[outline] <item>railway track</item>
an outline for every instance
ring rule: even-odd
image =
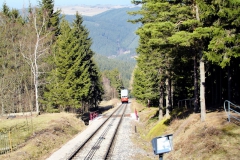
[[[88,138],[79,146],[76,149],[69,157],[68,159],[71,160],[81,160],[86,159],[84,160],[95,159],[111,159],[111,152],[113,151],[113,147],[114,141],[116,137],[118,129],[124,116],[126,109],[128,105],[126,104],[122,104],[111,114],[106,119]]]

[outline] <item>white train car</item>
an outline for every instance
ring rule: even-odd
[[[128,103],[128,90],[126,89],[122,89],[121,92],[121,102],[124,103]]]

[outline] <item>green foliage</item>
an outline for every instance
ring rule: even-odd
[[[54,0],[42,0],[42,2],[40,4],[40,8],[41,8],[43,13],[48,15],[46,16],[49,17],[48,21],[46,25],[47,28],[52,30],[54,32],[54,36],[57,36],[59,33],[59,28],[58,28],[60,21],[60,10],[58,10],[54,11]]]
[[[142,25],[136,32],[140,37],[137,52],[138,56],[137,63],[137,67],[134,72],[133,92],[136,98],[141,101],[146,101],[146,98],[151,98],[151,100],[158,99],[168,94],[168,87],[165,83],[167,79],[171,80],[173,89],[174,104],[177,104],[177,100],[193,97],[193,91],[199,89],[193,87],[194,81],[193,77],[194,71],[193,61],[194,57],[200,59],[202,55],[199,53],[204,53],[203,57],[209,68],[213,67],[211,63],[217,64],[223,68],[230,65],[234,73],[230,73],[235,75],[234,62],[239,60],[239,9],[240,1],[213,1],[209,2],[203,1],[196,1],[196,3],[184,0],[171,2],[169,1],[157,1],[147,0],[141,2],[137,1],[133,1],[134,4],[142,4],[141,10],[130,12],[128,13],[132,15],[140,15],[140,17],[130,22],[135,23],[141,23]],[[209,94],[215,90],[207,89]],[[198,69],[194,72],[198,75]],[[235,85],[237,78],[233,82]],[[211,88],[211,86],[205,86]]]
[[[73,44],[71,44],[72,38],[72,34],[71,29],[68,23],[69,22],[64,21],[61,23],[60,30],[61,34],[59,35],[57,40],[56,42],[56,46],[55,53],[56,51],[54,62],[55,60],[55,69],[52,70],[49,79],[53,83],[50,83],[47,87],[49,91],[45,93],[45,97],[47,100],[48,105],[50,105],[58,108],[60,106],[66,106],[70,95],[69,94],[69,86],[68,81],[64,81],[66,80],[66,75],[72,61],[68,61],[70,60],[70,55],[66,53],[68,53]]]
[[[44,93],[48,103],[47,106],[51,106],[54,108],[68,108],[66,107],[78,108],[82,107],[83,102],[89,102],[91,99],[91,104],[96,106],[99,100],[101,100],[101,95],[103,94],[103,90],[101,85],[100,80],[99,72],[95,64],[92,59],[94,53],[90,48],[92,43],[89,37],[89,33],[83,25],[83,20],[81,16],[77,12],[76,17],[73,23],[71,28],[69,23],[65,19],[61,23],[60,30],[60,34],[56,41],[54,63],[55,61],[55,67],[52,71],[49,78],[54,82],[48,85],[48,92]]]
[[[46,107],[45,112],[50,113],[60,113],[60,109],[56,109],[51,107],[52,106],[47,106],[47,109]]]
[[[133,69],[136,63],[136,61],[132,58],[128,58],[135,55],[135,49],[137,45],[138,41],[138,36],[134,33],[138,25],[132,25],[126,22],[127,20],[132,18],[126,13],[129,11],[137,10],[140,8],[138,7],[134,8],[124,8],[111,10],[91,17],[83,17],[84,21],[83,23],[89,31],[89,35],[93,38],[93,43],[91,47],[93,51],[97,53],[94,57],[97,64],[100,70],[100,71],[111,70],[117,69],[119,71],[122,81],[124,87],[129,88],[129,82],[131,78]],[[66,19],[71,22],[73,19],[71,15],[66,15]],[[131,51],[129,52],[123,53],[126,51]]]
[[[97,66],[98,64],[99,69],[101,72],[106,71],[108,71],[116,69],[118,70],[124,87],[127,88],[130,86],[129,84],[131,77],[132,73],[136,63],[135,59],[128,59],[127,61],[125,60],[119,60],[108,58],[104,56],[97,54],[94,55],[94,61],[95,59]]]
[[[116,69],[112,70],[107,70],[103,72],[103,75],[107,77],[110,81],[110,83],[111,87],[115,88],[117,92],[118,93],[122,93],[120,92],[122,88],[126,88],[123,86],[122,80],[120,76],[120,74],[118,70]],[[120,97],[120,94],[117,96]]]
[[[232,99],[239,102],[239,88],[238,81],[240,48],[239,46],[240,2],[236,0],[226,1],[197,1],[195,2],[182,0],[178,1],[156,1],[148,0],[141,2],[143,8],[126,8],[113,10],[91,17],[82,17],[77,15],[71,25],[64,19],[59,30],[60,11],[54,12],[53,0],[43,0],[36,10],[29,8],[29,14],[22,18],[17,10],[10,9],[5,3],[0,14],[1,23],[0,28],[0,54],[1,100],[4,106],[14,106],[2,109],[7,111],[22,110],[24,106],[30,106],[28,110],[33,109],[33,97],[34,93],[33,84],[33,75],[19,52],[20,49],[31,52],[33,44],[24,42],[35,42],[34,35],[34,26],[31,26],[34,10],[38,13],[36,25],[40,25],[45,14],[48,20],[41,36],[48,33],[52,36],[46,44],[52,49],[46,52],[47,56],[41,59],[41,63],[39,71],[39,84],[40,97],[44,96],[41,102],[48,107],[55,109],[61,109],[69,106],[78,108],[87,103],[94,106],[101,97],[102,91],[99,69],[106,72],[110,78],[115,77],[112,83],[117,88],[122,85],[127,89],[136,63],[135,59],[130,59],[129,56],[135,56],[135,49],[137,45],[137,65],[134,72],[133,93],[139,100],[144,101],[149,98],[157,105],[160,97],[166,97],[168,88],[166,81],[170,78],[175,106],[178,100],[193,97],[193,74],[199,71],[194,72],[193,61],[195,57],[199,62],[202,52],[206,68],[206,96],[211,104],[221,104],[223,99],[234,98]],[[129,20],[137,25],[126,24],[128,20],[132,18],[126,14],[136,15],[134,20]],[[108,55],[108,59],[99,55]],[[92,59],[96,51],[95,61]],[[135,1],[137,5],[140,1]],[[232,80],[227,81],[227,77]]]

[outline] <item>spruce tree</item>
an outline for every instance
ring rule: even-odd
[[[99,103],[102,99],[102,95],[104,94],[103,87],[101,81],[101,77],[100,72],[95,63],[93,60],[91,60],[89,74],[90,72],[91,85],[89,99],[89,103],[91,106],[92,107],[97,107]]]
[[[73,38],[73,34],[69,23],[65,20],[63,20],[60,25],[60,34],[57,38],[54,53],[55,53],[54,60],[54,66],[55,66],[52,70],[50,76],[48,77],[48,81],[50,82],[46,87],[48,88],[47,89],[44,94],[45,100],[44,104],[46,104],[48,108],[47,109],[51,110],[51,108],[58,109],[65,108],[69,103],[70,96],[69,89],[69,83],[66,78],[67,76],[68,71],[71,66],[72,63],[69,53],[72,48],[73,48],[73,44],[71,43]]]
[[[83,25],[83,21],[81,16],[77,12],[76,17],[73,23],[71,28],[69,23],[65,19],[61,23],[60,30],[60,34],[57,39],[56,43],[55,54],[55,68],[52,72],[52,76],[53,83],[48,86],[49,92],[46,92],[45,97],[50,101],[54,102],[54,104],[57,108],[61,107],[82,108],[87,111],[91,105],[96,105],[101,98],[102,93],[102,89],[100,84],[98,70],[93,62],[92,57],[94,53],[90,48],[92,43],[87,30]],[[50,102],[50,106],[52,105]]]
[[[19,48],[18,44],[20,37],[23,21],[22,17],[21,17],[19,12],[15,9],[9,9],[6,3],[4,3],[0,12],[0,83],[0,99],[2,103],[1,112],[3,114],[7,113],[5,111],[13,112],[20,111],[24,111],[23,102],[21,98],[21,93],[25,93],[25,89],[23,89],[24,80],[28,79],[27,78],[27,69],[25,68],[26,64],[24,63],[22,58],[19,52]]]
[[[54,0],[42,0],[39,5],[41,9],[41,14],[42,14],[48,17],[48,22],[47,20],[46,28],[52,30],[50,31],[54,32],[54,37],[53,36],[54,40],[56,35],[57,37],[59,34],[59,28],[60,18],[60,14],[61,10],[58,10],[54,11]]]
[[[76,17],[72,25],[73,27],[73,32],[74,36],[76,39],[75,45],[77,46],[75,53],[72,58],[76,60],[78,62],[71,68],[75,70],[76,70],[75,74],[76,78],[74,79],[76,87],[72,89],[74,90],[75,89],[78,94],[75,95],[75,99],[83,103],[84,102],[88,102],[88,96],[90,95],[92,83],[91,84],[90,67],[92,65],[92,61],[91,60],[93,55],[93,51],[90,48],[92,43],[90,37],[89,39],[89,34],[87,30],[83,25],[83,20],[81,16],[80,16],[77,11],[76,16]],[[86,105],[85,110],[87,106]]]

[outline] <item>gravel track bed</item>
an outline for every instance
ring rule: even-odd
[[[148,152],[140,148],[135,144],[132,142],[131,138],[135,137],[138,135],[135,133],[134,124],[137,122],[135,118],[127,115],[131,115],[131,112],[130,107],[131,103],[129,103],[127,108],[126,111],[126,116],[124,117],[119,129],[111,156],[111,160],[133,160],[140,156],[142,158],[140,159],[148,160],[153,159],[149,157],[154,157],[153,151],[152,153]],[[90,123],[86,130],[85,130],[81,133],[80,133],[73,139],[64,145],[57,151],[51,155],[48,159],[49,160],[65,160],[78,145],[87,137],[96,127],[96,126],[101,124],[103,120],[103,118],[98,118]],[[156,155],[155,158],[156,160]],[[95,159],[98,160],[100,159]]]
[[[135,132],[134,123],[136,123],[137,122],[135,118],[125,116],[123,120],[118,132],[117,138],[115,144],[111,159],[114,160],[133,160],[140,155],[144,159],[152,159],[148,156],[151,154],[153,155],[153,152],[150,153],[140,148],[135,144],[132,142],[131,138],[132,138],[137,135],[136,134]],[[131,114],[130,105],[129,106],[126,111],[126,114]]]
[[[120,107],[118,111],[113,114],[113,118],[112,116],[100,129],[93,137],[93,138],[89,140],[87,144],[80,150],[74,158],[74,160],[89,159],[105,159],[102,157],[105,157],[105,154],[108,150],[108,146],[110,145],[112,137],[115,135],[116,126],[117,127],[120,120],[120,116],[118,115],[122,115],[124,111],[125,107],[123,106],[121,107]]]

